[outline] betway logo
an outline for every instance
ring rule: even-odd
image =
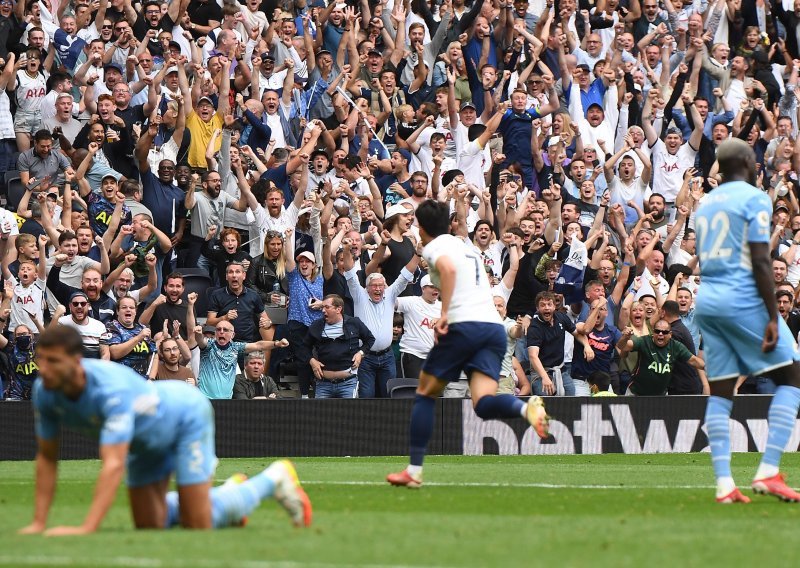
[[[625,454],[651,453],[687,453],[692,451],[699,431],[705,429],[701,419],[691,418],[677,420],[670,432],[664,419],[650,419],[644,432],[640,432],[635,424],[628,404],[583,404],[580,408],[580,419],[573,422],[571,426],[558,420],[550,420],[551,439],[542,442],[531,428],[526,429],[521,440],[510,426],[499,420],[482,420],[474,412],[471,401],[465,400],[462,407],[463,425],[463,455],[483,455],[484,439],[494,439],[500,455],[592,454],[603,454],[603,438],[615,437]],[[765,451],[768,427],[766,419],[746,419],[744,424],[731,418],[731,447],[733,452]],[[792,436],[786,450],[796,450],[800,444],[800,421],[796,421]],[[608,408],[611,420],[603,418],[603,408]],[[701,451],[708,452],[704,435],[701,442],[705,445]],[[754,441],[755,447],[751,447],[750,439]]]

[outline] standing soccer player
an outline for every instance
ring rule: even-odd
[[[548,420],[541,397],[532,397],[526,403],[510,394],[496,395],[502,363],[506,349],[506,331],[494,305],[490,287],[482,259],[462,240],[449,234],[449,210],[447,205],[428,199],[417,208],[416,215],[421,240],[424,247],[423,256],[428,263],[432,283],[440,290],[441,314],[435,325],[437,341],[423,364],[411,417],[410,430],[410,464],[404,471],[387,475],[387,481],[392,485],[419,488],[422,484],[422,465],[434,424],[436,398],[440,396],[449,382],[458,380],[462,370],[467,374],[474,408],[477,415],[483,419],[525,417],[541,438],[548,437]]]
[[[769,250],[772,204],[768,194],[755,187],[756,169],[754,152],[744,141],[733,139],[720,144],[717,153],[720,174],[725,182],[703,199],[696,218],[697,246],[700,262],[702,283],[697,298],[696,316],[705,342],[706,365],[711,395],[708,401],[705,418],[714,472],[717,479],[716,500],[721,503],[750,502],[735,485],[731,472],[729,419],[732,411],[735,382],[740,375],[769,376],[778,386],[768,413],[769,428],[766,449],[751,486],[756,493],[773,495],[785,501],[800,502],[800,495],[787,486],[779,468],[781,457],[793,430],[800,403],[800,366],[790,330],[778,313]]]
[[[275,462],[262,472],[245,481],[240,473],[221,486],[211,489],[212,478],[217,462],[214,450],[214,422],[212,405],[200,391],[180,381],[147,382],[130,368],[111,362],[81,359],[82,345],[80,334],[72,328],[61,326],[42,332],[37,345],[35,359],[41,376],[34,384],[33,399],[37,439],[35,511],[33,523],[18,531],[23,534],[42,533],[52,536],[87,534],[96,531],[113,502],[127,464],[129,497],[135,528],[165,528],[180,524],[187,528],[217,528],[240,525],[262,500],[272,496],[287,510],[296,526],[309,525],[311,520],[311,505],[300,485],[292,464],[287,461]],[[82,525],[58,527],[45,531],[47,518],[56,487],[59,430],[62,424],[99,437],[102,466],[91,505]],[[166,492],[172,472],[176,474],[177,492]]]

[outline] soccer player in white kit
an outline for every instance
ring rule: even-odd
[[[435,400],[444,390],[448,382],[457,381],[462,371],[468,376],[473,404],[476,414],[483,419],[525,417],[541,438],[548,437],[548,420],[541,397],[531,397],[527,403],[509,394],[496,395],[502,362],[506,349],[506,331],[494,306],[489,282],[480,256],[461,239],[449,234],[449,207],[429,199],[417,208],[416,214],[424,257],[428,263],[432,283],[440,290],[441,314],[434,328],[437,339],[423,366],[411,415],[410,434],[410,465],[401,472],[389,474],[386,479],[392,485],[419,488],[422,484],[422,464],[433,429],[435,414]]]

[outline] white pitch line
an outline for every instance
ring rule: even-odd
[[[682,490],[713,489],[715,485],[627,485],[623,484],[615,485],[583,484],[555,483],[523,483],[501,482],[424,482],[425,487],[443,487],[447,488],[470,487],[510,488],[569,489],[625,490],[643,490],[650,489],[661,490],[678,489]],[[389,486],[385,481],[331,480],[301,480],[302,485],[322,486],[326,485],[339,486],[361,486],[368,487]],[[32,481],[14,480],[0,481],[0,485],[19,485],[32,486]],[[69,483],[75,483],[94,484],[97,480],[69,480]],[[226,479],[217,479],[217,483],[221,483]]]
[[[479,487],[502,488],[531,488],[554,489],[591,489],[614,490],[675,489],[691,490],[698,489],[714,489],[714,485],[622,485],[565,484],[545,483],[520,483],[498,482],[425,482],[423,486],[432,487]],[[301,480],[302,485],[329,485],[352,486],[389,486],[385,481],[333,481]]]
[[[134,568],[226,568],[232,565],[230,560],[186,559],[182,560],[175,558],[165,559],[142,557],[77,558],[65,556],[21,556],[1,555],[0,560],[0,566],[34,566],[38,565],[95,567]],[[328,563],[288,561],[258,561],[236,560],[235,564],[236,568],[424,568],[419,566],[382,564],[372,564]],[[447,568],[441,566],[433,568]]]

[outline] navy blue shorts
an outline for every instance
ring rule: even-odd
[[[443,381],[451,382],[459,379],[463,370],[469,378],[473,371],[479,371],[498,381],[502,362],[505,355],[507,343],[505,327],[501,324],[478,322],[463,322],[449,325],[448,333],[440,338],[431,350],[422,367],[423,371]]]

